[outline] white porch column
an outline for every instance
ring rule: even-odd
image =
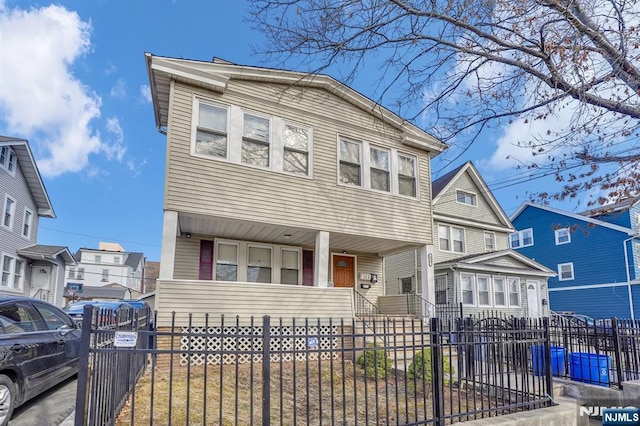
[[[431,305],[435,305],[435,288],[434,265],[434,245],[425,245],[419,248],[421,264],[421,287],[422,297],[428,301]]]
[[[328,287],[329,275],[329,232],[325,231],[319,231],[316,236],[314,267],[314,284],[318,287]]]
[[[172,211],[164,211],[162,243],[159,275],[158,279],[163,280],[169,280],[173,279],[177,234],[178,236],[178,212]]]

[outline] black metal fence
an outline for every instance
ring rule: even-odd
[[[602,386],[622,388],[623,382],[640,379],[640,321],[624,319],[597,320],[589,322],[561,315],[553,315],[550,322],[550,338],[554,375],[581,382]]]
[[[82,340],[79,365],[75,426],[94,425],[112,425],[116,423],[116,418],[128,399],[135,391],[135,384],[144,372],[149,348],[153,345],[153,336],[152,332],[153,314],[148,307],[139,309],[126,305],[116,309],[87,305],[83,309],[82,328]]]
[[[445,424],[551,406],[552,382],[551,371],[538,361],[551,359],[548,320],[467,318],[444,322],[432,317],[427,325],[422,320],[368,321],[275,320],[269,317],[247,319],[206,316],[173,319],[171,326],[150,331],[140,323],[121,321],[110,327],[102,327],[86,322],[83,330],[88,349],[81,364],[85,370],[79,378],[77,425],[208,424],[263,425],[368,424]],[[140,329],[136,346],[132,348],[115,347],[117,331]],[[146,345],[149,339],[140,336],[154,336],[158,345]],[[150,360],[149,369],[143,369],[147,355]]]

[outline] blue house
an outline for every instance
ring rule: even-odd
[[[570,311],[601,318],[617,317],[622,318],[640,318],[640,281],[638,277],[638,252],[640,240],[637,235],[637,226],[640,207],[633,202],[626,202],[579,214],[526,202],[514,212],[510,218],[516,230],[509,238],[510,247],[557,272],[557,276],[548,279],[550,309],[557,312]]]

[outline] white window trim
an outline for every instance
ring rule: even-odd
[[[476,193],[474,192],[462,189],[456,188],[455,191],[455,200],[457,204],[459,204],[474,207],[478,207],[478,197]],[[458,201],[458,193],[462,193],[467,194],[473,196],[474,203],[470,204]]]
[[[558,280],[561,281],[570,281],[575,279],[574,267],[573,262],[566,262],[568,263],[564,263],[558,264]],[[565,266],[569,266],[570,268],[571,274],[571,278],[562,278],[562,267]]]
[[[2,207],[2,211],[0,213],[0,226],[5,229],[9,231],[13,231],[15,221],[16,207],[17,203],[15,199],[7,194],[6,193]],[[6,211],[7,200],[11,200],[13,202],[12,207],[10,218],[10,224],[5,226],[4,222]]]
[[[256,242],[225,239],[215,239],[214,244],[213,278],[216,282],[217,270],[217,258],[215,253],[219,253],[218,244],[235,245],[237,248],[237,281],[223,281],[226,282],[235,282],[248,283],[247,278],[249,247],[258,247],[271,249],[271,263],[272,275],[271,280],[273,285],[279,285],[292,286],[292,284],[280,284],[281,278],[282,258],[281,253],[283,249],[298,252],[298,286],[303,286],[303,269],[302,248],[294,246],[272,244],[268,244]],[[249,283],[252,284],[263,284],[267,285],[267,283]]]
[[[288,175],[294,177],[306,179],[313,179],[313,127],[309,125],[300,123],[295,121],[247,109],[234,105],[223,104],[211,99],[198,95],[194,95],[192,103],[192,115],[190,149],[191,156],[208,160],[225,162],[264,171],[269,171]],[[210,156],[196,153],[196,138],[198,123],[198,112],[200,103],[227,110],[227,144],[226,157]],[[270,135],[269,146],[269,166],[265,167],[242,162],[242,148],[244,125],[244,113],[268,119],[270,123],[269,128]],[[284,134],[285,124],[307,130],[308,142],[308,169],[306,175],[283,170],[284,146]]]
[[[465,254],[467,246],[466,243],[466,229],[463,227],[449,225],[438,223],[437,227],[438,233],[438,249],[442,252],[461,254]],[[463,240],[462,239],[463,249],[461,252],[453,250],[453,239],[451,230],[454,228],[462,230],[462,234]],[[448,227],[448,232],[449,246],[452,250],[443,250],[440,246],[439,227]]]
[[[483,234],[485,252],[495,251],[497,248],[497,243],[496,236],[495,232],[488,231],[484,231]],[[488,248],[486,242],[486,238],[487,234],[492,236],[493,244],[493,248],[491,249]]]
[[[571,233],[569,228],[565,226],[565,228],[556,229],[554,232],[555,238],[555,244],[558,245],[568,244],[571,243]],[[561,231],[566,231],[568,240],[563,242],[559,241],[560,236],[560,232],[563,232]]]
[[[0,288],[4,291],[19,293],[23,293],[26,271],[26,267],[27,263],[23,259],[19,259],[17,256],[6,253],[1,253],[0,258]],[[9,276],[8,277],[7,286],[3,286],[1,283],[1,278],[4,273],[4,261],[5,257],[11,258],[10,269],[8,272]],[[15,279],[16,274],[15,269],[17,261],[21,261],[23,266],[22,274],[20,277],[19,287],[15,288],[13,284]]]
[[[509,302],[508,291],[507,284],[508,286],[508,281],[506,277],[502,276],[493,276],[491,284],[492,286],[493,302],[495,307],[508,307]],[[495,296],[497,293],[495,283],[496,279],[502,280],[503,288],[502,292],[504,296],[504,304],[497,304],[497,299]]]
[[[460,273],[460,291],[461,301],[464,306],[477,306],[477,291],[475,283],[476,283],[475,274],[465,273]],[[471,289],[473,298],[473,302],[469,304],[464,302],[464,291],[465,291],[462,287],[462,280],[463,276],[467,276],[471,278]]]
[[[477,274],[475,278],[476,287],[477,301],[477,306],[482,307],[489,307],[493,306],[492,289],[492,283],[491,276],[483,274]],[[484,278],[487,280],[487,284],[488,304],[480,304],[480,295],[479,278]]]
[[[353,188],[404,198],[410,200],[420,200],[420,180],[419,159],[418,155],[393,148],[389,148],[373,143],[338,134],[336,140],[336,182],[338,186],[349,188]],[[342,183],[340,179],[340,141],[343,140],[358,144],[360,148],[361,185]],[[379,190],[371,188],[370,172],[371,168],[370,151],[371,147],[389,152],[389,166],[390,190],[386,191]],[[399,189],[399,156],[404,156],[413,159],[414,164],[416,195],[412,196],[400,194]]]
[[[6,172],[13,177],[15,177],[17,166],[17,156],[14,150],[9,146],[5,146],[7,149],[6,157],[4,162],[0,162],[0,168]],[[13,163],[12,170],[8,169],[11,161]],[[13,161],[10,160],[13,159]]]
[[[34,213],[32,210],[27,207],[24,208],[23,217],[23,221],[22,230],[21,234],[24,239],[30,240],[33,233]],[[24,229],[27,218],[27,213],[29,213],[28,233],[25,236]]]
[[[509,247],[513,249],[515,249],[527,247],[532,246],[534,245],[534,241],[533,228],[527,228],[516,232],[509,235]],[[531,244],[524,244],[524,233],[528,231],[532,232],[531,233]],[[512,242],[512,238],[510,238],[514,235],[518,235],[518,240],[520,244],[516,247],[513,247]]]
[[[521,281],[519,277],[507,277],[506,282],[506,288],[507,302],[509,307],[521,307],[522,305],[522,300]],[[510,290],[510,281],[512,280],[516,280],[517,282],[517,286],[518,304],[512,304],[511,301],[511,296],[512,292]]]

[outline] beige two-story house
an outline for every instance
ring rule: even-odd
[[[167,136],[163,236],[160,272],[154,297],[160,325],[168,323],[172,310],[178,315],[203,313],[250,316],[329,318],[354,318],[358,306],[377,303],[377,298],[385,293],[383,259],[386,254],[415,249],[424,258],[433,253],[433,228],[423,220],[431,217],[430,160],[446,147],[443,143],[352,89],[327,76],[240,65],[218,60],[210,62],[162,57],[146,53],[146,59],[157,129]],[[435,298],[433,268],[426,261],[420,284],[426,296]]]
[[[386,313],[423,314],[426,309],[429,315],[449,316],[458,314],[461,308],[464,316],[485,311],[501,312],[509,315],[537,317],[549,314],[547,278],[556,274],[539,263],[509,248],[508,239],[514,228],[507,216],[472,163],[468,162],[432,182],[433,200],[433,226],[429,226],[433,233],[435,247],[433,259],[426,259],[434,263],[435,305],[421,295],[421,258],[413,251],[388,256],[385,263],[387,295],[379,300],[380,308]]]

